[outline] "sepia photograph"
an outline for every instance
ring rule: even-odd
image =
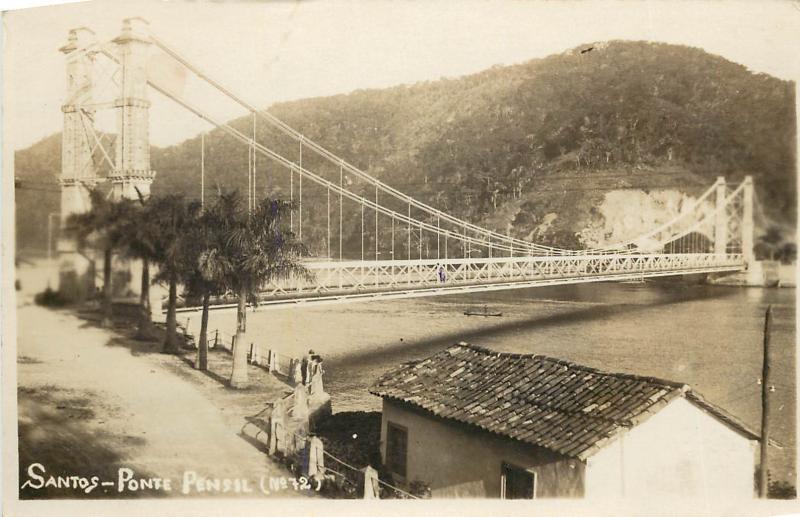
[[[98,0],[17,8],[3,12],[2,253],[3,498],[5,515],[417,514],[468,515],[502,511],[614,515],[614,508],[650,507],[650,515],[754,515],[797,511],[796,407],[797,96],[800,2],[563,1],[308,1],[176,2]]]

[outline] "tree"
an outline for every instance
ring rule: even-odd
[[[759,237],[755,246],[758,253],[762,258],[767,258],[770,260],[775,260],[776,258],[780,258],[780,254],[783,241],[783,231],[778,225],[770,225],[764,234]]]
[[[157,214],[154,209],[155,205],[148,202],[137,189],[139,201],[127,222],[126,233],[128,237],[125,251],[128,256],[142,261],[141,283],[140,290],[139,313],[136,338],[141,339],[151,339],[153,335],[153,329],[151,317],[150,292],[150,263],[157,259],[156,247],[161,230],[158,224]]]
[[[176,312],[178,284],[186,267],[185,246],[191,235],[191,229],[197,222],[201,209],[200,202],[187,202],[183,196],[174,194],[152,199],[148,204],[152,204],[152,223],[159,229],[154,244],[154,258],[159,267],[159,272],[155,280],[169,284],[169,290],[167,308],[166,334],[163,349],[164,353],[179,353]]]
[[[114,251],[120,248],[127,238],[126,232],[127,224],[131,220],[134,208],[132,202],[126,199],[116,200],[109,200],[107,195],[94,188],[90,193],[91,210],[78,214],[73,214],[67,219],[66,230],[68,234],[76,238],[79,249],[90,246],[103,251],[103,286],[101,327],[110,327],[112,323],[112,260]]]
[[[247,387],[247,365],[245,337],[246,327],[246,309],[248,301],[256,302],[259,289],[268,281],[292,278],[311,279],[311,273],[300,263],[300,258],[307,253],[305,246],[295,239],[294,234],[288,230],[285,219],[292,208],[290,202],[274,199],[262,199],[251,212],[247,210],[240,195],[235,192],[220,195],[217,202],[216,213],[218,229],[224,237],[224,248],[220,250],[223,256],[215,259],[214,263],[222,267],[225,286],[237,294],[237,326],[233,354],[233,369],[230,380],[231,387],[242,388]]]
[[[182,280],[189,296],[198,297],[202,300],[201,326],[195,363],[195,368],[203,371],[207,370],[208,344],[208,320],[211,296],[224,290],[226,272],[230,270],[230,264],[224,255],[225,244],[224,235],[220,230],[222,226],[218,210],[219,206],[215,204],[203,213],[189,231],[190,235],[185,240],[184,253],[185,265],[183,269]]]

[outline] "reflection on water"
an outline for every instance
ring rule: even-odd
[[[259,312],[248,315],[248,339],[297,357],[311,348],[324,356],[327,389],[332,393],[335,411],[380,408],[380,400],[367,392],[370,385],[380,374],[406,361],[423,358],[461,340],[503,351],[540,354],[566,359],[602,369],[654,376],[688,383],[714,403],[719,404],[757,430],[760,422],[759,388],[764,310],[769,303],[774,305],[772,372],[775,378],[775,437],[788,446],[781,454],[793,456],[795,330],[794,311],[795,289],[767,289],[712,286],[664,281],[626,284],[588,284],[418,299],[383,301],[311,308]],[[212,314],[210,328],[234,329],[234,313]],[[503,313],[502,317],[464,316],[464,309],[482,310],[484,306]],[[793,462],[788,458],[780,464],[785,474],[793,469]]]

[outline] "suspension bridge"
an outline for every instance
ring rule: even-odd
[[[251,210],[268,187],[291,200],[296,206],[289,223],[292,231],[313,251],[307,263],[314,280],[288,279],[264,285],[259,306],[263,309],[312,304],[428,296],[590,282],[635,280],[666,276],[743,271],[753,260],[753,181],[748,175],[739,185],[729,185],[722,177],[670,220],[633,238],[579,251],[547,246],[478,226],[402,192],[353,165],[229,89],[152,32],[144,19],[124,19],[121,35],[109,42],[97,42],[92,31],[83,27],[70,31],[68,43],[60,49],[66,56],[68,84],[64,112],[61,189],[62,221],[73,213],[88,210],[88,190],[102,180],[110,183],[110,196],[136,199],[138,191],[147,196],[156,175],[150,166],[149,121],[149,94],[152,89],[235,140],[247,154],[247,204]],[[177,66],[223,98],[240,106],[250,118],[246,128],[220,120],[149,66],[155,54]],[[97,112],[108,109],[116,113],[116,133],[111,136],[94,128]],[[68,242],[59,243],[62,270],[79,268],[80,258]],[[205,202],[205,136],[201,133],[200,200]],[[277,152],[274,144],[279,138],[297,153]],[[108,98],[102,97],[103,86],[109,90]]]

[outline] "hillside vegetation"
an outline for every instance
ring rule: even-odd
[[[470,76],[277,104],[269,112],[341,157],[400,190],[451,213],[516,236],[567,247],[583,246],[579,233],[589,226],[602,226],[600,207],[610,191],[629,191],[637,196],[656,190],[673,190],[681,196],[696,196],[721,175],[733,183],[750,173],[755,177],[758,197],[765,209],[760,226],[779,225],[788,233],[795,220],[795,143],[794,84],[763,74],[754,74],[742,66],[695,48],[655,43],[617,41],[587,45],[564,53],[512,66],[498,66]],[[182,191],[193,197],[199,196],[200,137],[170,147],[152,149],[152,167],[159,172],[152,192]],[[216,130],[206,137],[206,193],[222,188],[247,188],[247,150],[231,138]],[[59,171],[56,135],[17,153],[17,177],[53,180]],[[41,242],[43,199],[37,195],[33,201],[18,197],[18,230],[25,245]],[[288,195],[289,173],[259,157],[258,193]],[[259,141],[294,160],[298,160],[298,145],[260,123]],[[305,239],[314,247],[324,231],[325,210],[304,213]],[[302,164],[332,179],[338,170],[305,153]],[[303,186],[306,205],[324,203],[325,192]],[[250,118],[232,121],[235,126],[249,132]],[[356,228],[347,229],[350,249],[356,245]]]

